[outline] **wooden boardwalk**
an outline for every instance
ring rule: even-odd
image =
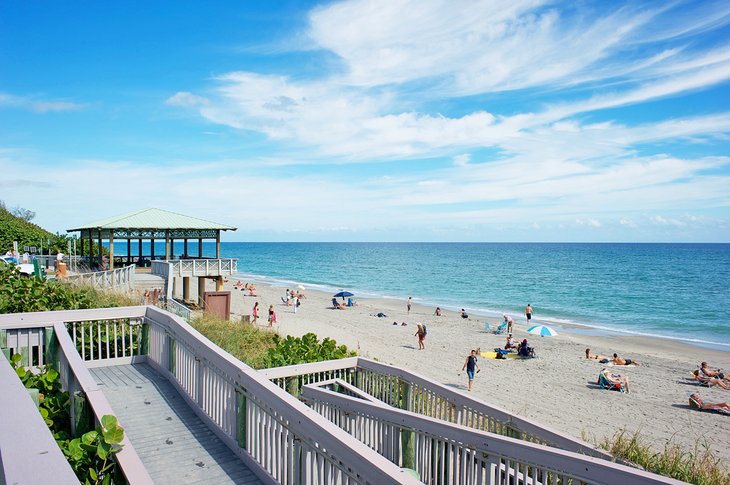
[[[94,368],[90,371],[106,396],[131,442],[153,480],[158,484],[187,484],[204,483],[227,484],[261,484],[260,480],[198,417],[170,383],[146,364],[135,364]]]

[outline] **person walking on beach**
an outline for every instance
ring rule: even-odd
[[[296,295],[293,299],[293,308],[294,314],[296,314],[300,305],[300,301],[298,297]]]
[[[471,350],[470,356],[468,355],[462,368],[462,371],[466,369],[467,374],[468,378],[468,391],[471,391],[475,373],[475,368],[477,373],[480,372],[480,369],[477,362],[476,350]]]
[[[527,320],[527,324],[528,326],[530,325],[533,312],[533,310],[530,304],[528,303],[527,307],[525,309],[525,315]]]
[[[421,323],[417,323],[417,331],[414,335],[418,337],[418,342],[419,350],[425,350],[424,340],[425,338],[425,331]]]
[[[276,314],[273,305],[270,305],[268,312],[268,327],[272,327],[275,322],[276,324]]]
[[[407,312],[409,315],[411,310],[412,304],[412,297],[409,297],[407,301]]]
[[[253,315],[252,324],[256,325],[258,317],[259,317],[259,304],[260,303],[256,302],[255,303],[252,310],[252,317]]]

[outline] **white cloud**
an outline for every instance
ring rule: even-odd
[[[471,155],[467,153],[468,154],[462,154],[454,156],[452,159],[454,166],[461,167],[466,167],[469,163],[471,159]]]
[[[73,111],[82,109],[85,105],[66,101],[52,101],[41,99],[35,96],[19,96],[0,92],[0,108],[6,107],[11,108],[18,108],[38,113]]]
[[[201,96],[196,95],[188,92],[179,92],[174,95],[168,98],[165,103],[172,106],[193,107],[205,106],[209,104],[209,100]]]

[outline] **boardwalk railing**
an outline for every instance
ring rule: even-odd
[[[180,303],[176,299],[170,298],[165,300],[164,304],[166,310],[182,318],[189,323],[191,319],[192,315],[192,310],[186,306]]]
[[[476,429],[499,434],[605,459],[612,459],[610,454],[574,437],[513,414],[503,409],[491,405],[408,370],[360,357],[355,357],[340,360],[289,366],[260,371],[280,387],[297,396],[304,385],[332,379],[340,379],[353,385],[377,399],[393,407]]]
[[[86,285],[99,290],[114,290],[128,292],[134,291],[134,285],[135,265],[130,265],[122,268],[112,270],[78,274],[67,276],[64,280],[73,284]]]
[[[445,484],[450,483],[468,485],[507,484],[605,484],[624,483],[653,485],[680,482],[608,461],[478,430],[394,408],[376,400],[361,397],[357,389],[342,381],[330,380],[322,383],[305,385],[301,394],[302,399],[322,415],[397,465],[415,470],[425,484]],[[328,387],[336,387],[344,392],[335,392]]]
[[[12,333],[22,329],[43,329],[33,341],[35,352],[41,355],[56,354],[64,386],[81,399],[80,389],[96,413],[112,412],[86,367],[128,362],[146,362],[169,380],[208,427],[266,483],[299,484],[414,484],[418,481],[281,389],[257,372],[218,348],[178,317],[155,307],[148,306],[6,315],[0,315],[0,328]],[[133,464],[129,475],[123,459],[119,462],[128,478],[137,470]],[[7,353],[15,352],[19,347],[6,347]],[[51,338],[50,325],[58,338]],[[53,351],[58,344],[60,351]]]
[[[4,357],[0,356],[0,408],[3,412],[3,419],[0,419],[0,483],[6,484],[25,483],[41,483],[65,485],[79,484],[79,481],[61,451],[31,398],[10,364]]]
[[[201,259],[186,259],[163,261],[152,261],[152,273],[165,277],[168,273],[175,277],[201,277],[224,276],[230,276],[237,273],[237,259],[232,258],[210,259],[205,258]]]

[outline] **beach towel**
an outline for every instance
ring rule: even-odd
[[[483,358],[488,359],[496,360],[511,359],[530,359],[534,357],[521,356],[515,353],[501,353],[502,358],[497,358],[498,352],[494,351],[495,352],[481,352],[480,354]],[[502,350],[504,349],[499,349]]]

